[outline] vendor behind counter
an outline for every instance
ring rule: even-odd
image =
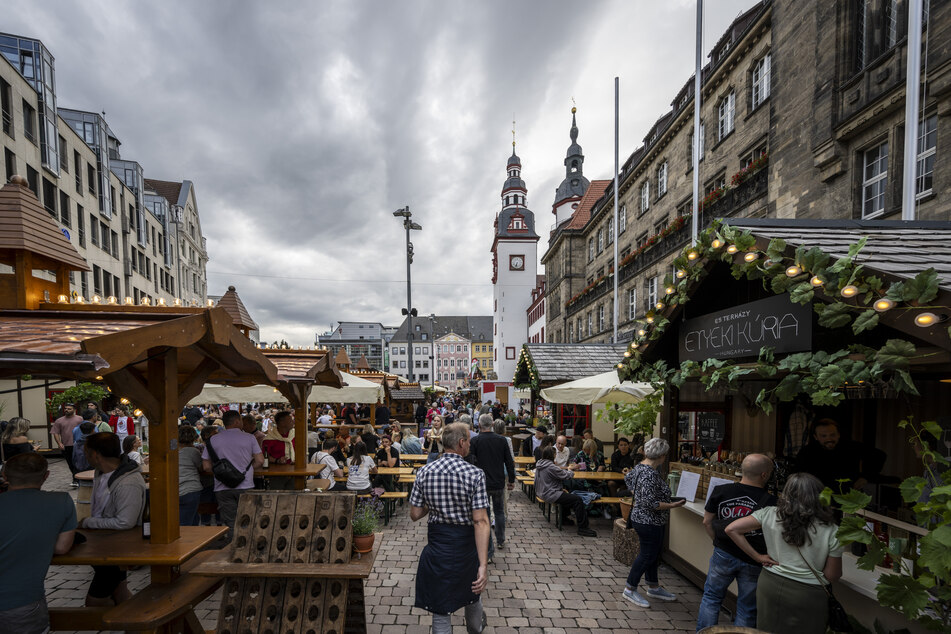
[[[887,456],[884,451],[857,441],[842,439],[837,422],[829,417],[817,421],[814,426],[812,442],[804,447],[796,458],[796,470],[812,474],[821,480],[824,485],[836,491],[840,491],[840,480],[848,480],[847,484],[841,484],[843,491],[850,488],[861,489],[870,482],[878,482]]]

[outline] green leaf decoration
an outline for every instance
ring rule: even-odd
[[[758,359],[758,364],[770,364],[774,363],[775,359],[775,355],[773,347],[765,346],[761,347]]]
[[[928,607],[930,600],[927,589],[915,579],[901,575],[887,574],[880,577],[878,585],[876,589],[880,603],[885,606],[897,609],[910,618],[914,618],[918,613]]]
[[[951,525],[946,524],[930,531],[928,535],[922,537],[919,542],[920,546],[920,554],[919,563],[938,576],[946,578],[951,576]]]
[[[868,494],[856,489],[852,489],[847,492],[833,495],[833,500],[840,505],[841,509],[844,513],[854,513],[859,510],[865,509],[872,499]]]
[[[874,538],[868,544],[868,549],[866,553],[858,559],[857,566],[861,569],[870,571],[883,562],[887,553],[887,549],[881,540]]]
[[[793,278],[789,278],[785,273],[781,273],[774,276],[770,281],[770,290],[775,294],[780,294],[786,292],[793,283],[794,283]]]
[[[804,304],[812,300],[814,296],[814,287],[808,281],[799,283],[791,287],[790,292],[790,300],[795,303]]]
[[[845,395],[830,388],[826,388],[817,391],[813,391],[811,395],[811,400],[814,405],[821,406],[835,406],[845,399]]]
[[[798,395],[800,387],[800,380],[798,375],[792,374],[787,374],[780,382],[774,390],[774,396],[781,401],[791,401]]]
[[[821,385],[831,387],[837,387],[843,385],[847,380],[846,375],[842,368],[835,364],[831,364],[822,367],[817,376],[817,382]]]
[[[905,479],[900,486],[901,493],[904,501],[910,503],[919,501],[921,497],[927,482],[925,478],[916,476]]]
[[[880,290],[882,288],[883,284],[882,280],[878,277],[873,275],[865,278],[864,282],[866,286],[870,289],[876,291]]]
[[[802,255],[800,262],[803,269],[817,275],[826,268],[830,260],[830,256],[818,247],[812,247]]]
[[[902,297],[905,302],[915,301],[921,304],[929,302],[937,297],[938,293],[938,277],[937,273],[932,267],[919,273],[912,280],[904,282]]]
[[[820,316],[818,321],[819,325],[829,328],[835,328],[842,327],[849,324],[852,319],[849,306],[841,303],[825,304],[820,302],[815,304],[815,310]]]
[[[876,354],[876,360],[883,365],[887,367],[900,368],[905,368],[909,367],[910,359],[915,353],[915,347],[911,342],[897,339],[890,339],[886,343]]]
[[[736,236],[734,243],[740,251],[746,251],[753,247],[756,243],[755,237],[749,231],[745,231],[741,234]]]
[[[873,328],[879,323],[879,313],[872,309],[868,309],[859,314],[856,318],[852,326],[854,334],[860,334],[860,333]]]
[[[768,257],[772,260],[779,260],[783,258],[787,245],[783,239],[779,238],[772,238],[769,243],[766,252]]]
[[[919,395],[919,391],[915,385],[910,374],[907,370],[900,369],[896,369],[893,378],[893,385],[897,390],[909,393],[915,395]]]
[[[854,515],[847,515],[843,517],[836,535],[839,541],[844,545],[855,543],[869,544],[874,537],[868,529],[864,518]],[[831,496],[831,489],[826,488],[823,492],[823,496],[828,491]]]
[[[906,284],[903,282],[895,282],[887,290],[885,296],[887,298],[899,302],[904,301],[903,297],[905,292],[904,288]]]
[[[924,429],[934,437],[940,440],[943,432],[943,429],[940,424],[935,421],[923,421],[921,424]]]

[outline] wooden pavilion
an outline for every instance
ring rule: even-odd
[[[233,323],[246,337],[251,338],[251,332],[259,330],[259,327],[251,317],[249,313],[236,291],[235,286],[228,286],[227,292],[219,299],[217,305],[225,310],[232,318]]]

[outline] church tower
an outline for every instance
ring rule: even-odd
[[[535,230],[534,214],[526,206],[526,185],[521,177],[521,162],[515,151],[515,144],[513,140],[513,152],[507,163],[507,175],[501,194],[502,209],[496,216],[494,238],[491,250],[493,255],[493,343],[494,367],[500,382],[513,382],[517,360],[521,347],[528,339],[527,311],[532,300],[532,293],[537,281],[537,244],[539,237]]]
[[[589,180],[583,176],[583,167],[584,157],[581,146],[577,143],[578,131],[576,120],[576,107],[571,107],[572,123],[570,131],[571,144],[568,149],[564,163],[566,170],[565,178],[557,189],[552,210],[556,217],[556,226],[570,219],[579,202],[589,186]]]

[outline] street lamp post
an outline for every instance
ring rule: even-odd
[[[413,317],[417,315],[417,311],[412,308],[411,293],[411,266],[413,259],[413,246],[410,240],[410,231],[423,229],[420,225],[411,221],[412,214],[407,206],[394,212],[392,215],[403,218],[403,223],[406,233],[406,256],[407,278],[407,306],[402,312],[407,318],[408,379],[412,383],[414,379],[413,356]]]
[[[436,351],[435,334],[435,314],[431,313],[429,317],[431,324],[431,331],[430,338],[431,348],[430,361],[431,379],[432,387],[435,388],[436,376],[435,378],[436,367],[435,363],[437,350]]]

